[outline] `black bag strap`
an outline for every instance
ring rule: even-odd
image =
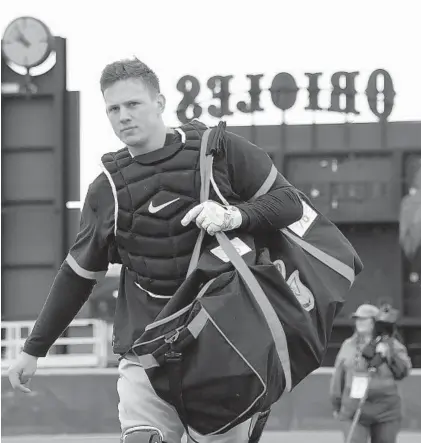
[[[202,137],[200,151],[200,173],[201,179],[200,202],[205,202],[209,197],[213,160],[213,153],[217,152],[219,145],[222,140],[225,123],[220,122],[216,128],[210,128],[205,131]],[[200,230],[192,255],[187,273],[188,277],[197,266],[199,259],[202,245],[205,234],[205,230]]]

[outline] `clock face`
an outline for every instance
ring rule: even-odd
[[[40,21],[31,17],[22,17],[13,21],[7,28],[4,34],[2,42],[2,52],[5,59],[23,67],[30,68],[39,65],[45,61],[51,52],[53,38],[47,27]]]

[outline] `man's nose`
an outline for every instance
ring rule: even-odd
[[[131,118],[127,108],[123,106],[120,109],[120,122],[125,122],[130,121]]]

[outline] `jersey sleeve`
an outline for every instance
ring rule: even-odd
[[[95,284],[106,274],[108,267],[108,253],[110,245],[113,240],[114,212],[114,199],[106,178],[99,176],[89,188],[82,211],[80,223],[80,229],[75,242],[57,274],[45,303],[31,333],[25,343],[23,348],[24,352],[37,357],[44,357],[52,345],[68,326],[77,314],[90,295]]]
[[[77,237],[65,260],[75,273],[81,277],[88,279],[98,280],[102,278],[108,270],[109,260],[109,251],[110,245],[114,238],[114,201],[110,185],[108,183],[107,179],[100,176],[90,187],[87,194],[81,214],[80,227]]]
[[[302,217],[303,209],[300,199],[296,190],[277,169],[268,155],[264,150],[244,139],[232,133],[228,133],[227,150],[227,158],[232,188],[245,202],[237,205],[242,215],[242,221],[241,228],[251,232],[272,229],[281,229],[297,221]]]
[[[277,170],[268,154],[261,148],[242,137],[230,132],[226,132],[227,147],[226,152],[229,171],[232,186],[234,191],[245,201],[252,200],[256,194],[262,194],[270,190],[276,179],[277,188],[284,187],[293,187]],[[265,188],[265,192],[259,192]]]
[[[68,326],[75,317],[83,305],[88,299],[96,282],[95,280],[83,278],[76,274],[65,261],[58,272],[51,287],[50,292],[33,328],[23,347],[23,351],[35,357],[45,357],[50,348]]]

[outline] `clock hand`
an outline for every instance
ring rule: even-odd
[[[17,40],[20,42],[27,48],[32,44],[30,42],[24,34],[23,30],[19,24],[15,27],[17,34]]]
[[[19,41],[27,48],[31,46],[31,43],[29,41],[21,31],[19,31],[18,38]]]

